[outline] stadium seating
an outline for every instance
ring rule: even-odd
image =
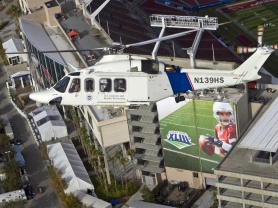
[[[167,6],[162,4],[157,3],[152,0],[148,0],[146,1],[139,6],[143,9],[148,13],[151,14],[160,14],[171,15],[175,14],[176,15],[186,15],[186,13],[184,11],[170,7]]]
[[[173,2],[186,6],[190,7],[197,6],[197,5],[195,0],[170,0]]]
[[[200,5],[212,3],[218,2],[218,0],[197,0],[197,1],[199,4]]]
[[[121,42],[124,44],[130,44],[151,39],[154,38],[144,24],[134,17],[137,15],[132,15],[131,16],[126,4],[118,1],[110,1],[100,13],[99,16],[100,24],[104,30],[108,33],[108,26],[109,28],[109,33],[112,40],[116,42]],[[217,61],[231,61],[240,62],[239,58],[226,47],[220,43],[217,39],[208,32],[204,32],[201,39],[196,55],[197,60],[198,59],[212,60],[213,57],[212,52],[212,45],[213,43],[215,57]],[[155,3],[153,0],[147,0],[138,7],[150,14],[182,15],[186,16],[185,12],[180,10],[171,8],[164,5]],[[196,33],[195,33],[174,39],[175,43],[175,46],[182,48],[188,48],[192,46]],[[125,49],[124,53],[139,54],[150,55],[155,44],[148,45],[137,47],[132,47]],[[158,55],[165,56],[171,56],[169,50],[171,46],[167,46],[163,41],[158,51]],[[96,10],[103,2],[103,0],[94,0],[91,4],[91,11]],[[179,32],[184,31],[184,29],[167,28],[165,35],[173,34]],[[175,2],[179,2],[188,5],[195,6],[195,0],[175,0]],[[176,53],[176,57],[188,57],[185,52],[181,54]],[[199,3],[204,1],[206,0],[198,0]],[[210,0],[205,2],[207,3],[213,1]]]

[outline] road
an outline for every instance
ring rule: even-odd
[[[19,138],[23,141],[23,145],[20,147],[26,163],[26,170],[29,175],[29,179],[32,186],[36,194],[33,200],[28,200],[27,207],[30,208],[48,208],[53,207],[58,208],[62,207],[59,200],[57,195],[51,184],[47,169],[43,161],[38,148],[31,133],[31,131],[26,120],[16,111],[10,101],[5,83],[8,78],[7,74],[1,63],[0,64],[0,115],[7,114],[10,119],[15,136],[15,138]],[[15,31],[12,29],[14,26],[12,22],[7,27],[0,31],[0,35],[2,39],[6,40],[8,34]],[[37,194],[37,188],[39,186],[43,187],[43,194]],[[14,34],[10,36],[11,38]]]

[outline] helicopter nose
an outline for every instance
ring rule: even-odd
[[[37,102],[47,104],[49,103],[49,99],[50,101],[52,97],[52,93],[51,90],[43,90],[45,91],[40,91],[34,92],[29,95],[29,98]]]

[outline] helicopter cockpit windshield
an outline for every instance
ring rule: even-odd
[[[53,88],[59,92],[64,93],[66,90],[70,80],[70,77],[66,76],[64,77],[53,86]]]
[[[59,92],[63,93],[65,92],[70,81],[70,77],[68,76],[80,76],[80,72],[72,72],[65,76],[52,87]]]

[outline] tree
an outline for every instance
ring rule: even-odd
[[[20,176],[20,169],[17,163],[14,159],[11,160],[5,163],[3,169],[5,173],[6,177],[6,178],[3,182],[3,187],[6,192],[8,192],[20,189],[22,188],[22,182]]]
[[[142,198],[145,200],[143,201],[150,202],[154,202],[155,200],[154,196],[150,190],[146,185],[144,185],[141,191],[142,195],[143,193]]]
[[[62,201],[64,202],[64,207],[67,208],[85,208],[86,206],[81,203],[78,199],[79,198],[75,197],[72,193],[67,195],[64,195],[63,199],[62,197]]]
[[[119,160],[120,163],[123,167],[124,171],[124,175],[126,183],[126,189],[128,189],[127,183],[126,172],[126,163],[129,161],[125,158],[124,157],[120,158],[120,162]]]
[[[88,162],[92,165],[94,169],[98,179],[102,186],[104,186],[105,190],[108,192],[108,184],[107,180],[106,175],[102,169],[105,167],[101,161],[101,157],[103,157],[103,153],[102,152],[98,150],[93,147],[91,147],[90,156]]]
[[[1,147],[5,147],[5,146],[9,145],[9,143],[10,137],[5,134],[0,134],[0,145]]]
[[[10,18],[11,19],[15,20],[16,25],[18,25],[18,18],[19,18],[21,14],[21,10],[20,7],[13,4],[9,6],[6,12],[6,16],[7,14]]]
[[[89,147],[91,146],[90,143],[90,139],[87,132],[86,128],[82,127],[80,129],[80,136],[82,141],[83,147],[85,150],[87,154],[88,156],[89,154]]]
[[[214,204],[209,207],[211,208],[217,208],[218,207],[218,203],[217,194],[218,193],[214,192],[213,191],[212,198],[214,202]]]
[[[5,126],[4,123],[3,119],[0,117],[0,133],[2,129],[4,129],[4,126]],[[1,42],[0,44],[2,44]],[[2,42],[2,41],[1,41]]]
[[[115,183],[115,187],[116,191],[118,191],[117,188],[116,174],[115,170],[115,166],[116,158],[112,156],[111,155],[108,159],[108,162],[112,163],[113,170],[113,174]]]
[[[116,159],[117,158],[120,162],[120,160],[123,156],[122,152],[120,151],[116,151],[114,155]],[[123,177],[121,173],[121,183],[123,187]]]

